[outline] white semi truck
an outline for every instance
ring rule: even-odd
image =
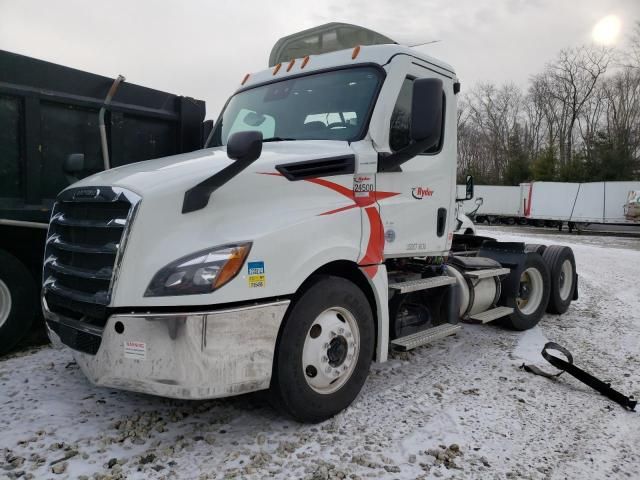
[[[456,333],[464,323],[497,321],[519,331],[535,326],[546,311],[563,313],[577,294],[577,276],[573,252],[567,247],[502,243],[471,235],[454,236],[456,201],[456,105],[460,84],[451,66],[367,30],[344,24],[329,24],[282,39],[273,50],[271,68],[245,77],[218,117],[206,148],[195,152],[119,167],[84,179],[60,193],[51,218],[45,256],[42,302],[52,341],[69,346],[83,372],[94,384],[183,399],[215,398],[268,389],[273,400],[298,421],[320,422],[345,408],[354,400],[366,379],[371,361],[386,362],[390,348],[407,350]],[[467,197],[472,197],[473,184],[468,182]]]

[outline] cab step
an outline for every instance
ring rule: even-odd
[[[478,323],[485,324],[500,318],[504,317],[513,313],[514,309],[512,307],[501,306],[476,314],[469,316],[467,321],[470,323]]]
[[[426,330],[392,340],[391,343],[397,350],[403,351],[407,351],[457,333],[462,328],[461,325],[455,325],[447,323]]]
[[[445,275],[442,276],[439,276],[389,284],[389,288],[397,291],[401,294],[422,290],[456,284],[456,278]]]
[[[465,271],[464,274],[467,277],[476,279],[480,279],[497,276],[507,275],[511,272],[509,268],[496,268],[492,269],[483,269],[479,270]]]

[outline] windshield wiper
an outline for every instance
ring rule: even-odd
[[[263,143],[281,141],[294,141],[299,139],[291,138],[275,137],[271,137],[269,138],[263,139]]]

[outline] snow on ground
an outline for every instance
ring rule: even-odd
[[[504,240],[520,240],[532,243],[566,243],[575,250],[580,278],[580,298],[564,316],[547,315],[538,327],[522,334],[497,327],[468,325],[458,335],[405,354],[396,354],[387,364],[375,365],[361,395],[347,411],[320,425],[301,425],[277,414],[259,394],[206,402],[177,401],[91,386],[66,351],[45,347],[23,351],[0,361],[0,478],[141,478],[397,478],[517,479],[612,478],[640,478],[640,414],[628,412],[566,374],[556,381],[532,375],[517,368],[526,360],[552,370],[538,354],[546,340],[554,340],[573,352],[576,364],[607,380],[620,391],[640,397],[640,286],[640,240],[607,237],[518,234],[516,229],[493,229],[480,232]]]

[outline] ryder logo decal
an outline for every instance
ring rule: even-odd
[[[413,198],[421,200],[422,199],[426,197],[430,197],[433,195],[434,191],[428,187],[413,187],[412,190],[412,194]]]

